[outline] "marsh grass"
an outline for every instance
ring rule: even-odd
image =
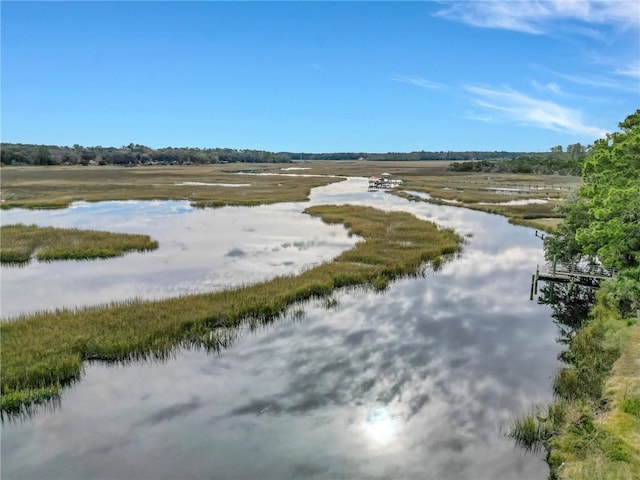
[[[457,205],[507,216],[516,223],[551,231],[558,215],[554,207],[580,182],[577,177],[546,175],[492,174],[448,171],[448,162],[430,161],[410,162],[329,161],[310,161],[284,165],[308,169],[303,171],[282,171],[283,164],[237,164],[190,166],[150,166],[130,168],[110,166],[92,167],[3,167],[3,174],[0,180],[2,188],[2,208],[64,208],[74,201],[178,199],[187,200],[197,207],[217,207],[229,205],[249,206],[288,201],[307,201],[311,188],[342,180],[328,176],[355,176],[366,177],[387,172],[405,181],[404,188],[432,194],[431,202],[447,204],[452,200],[458,201]],[[545,205],[482,205],[481,202],[502,202],[518,199],[551,198]],[[211,185],[180,185],[185,182],[240,184],[250,183],[250,186],[235,188]],[[291,173],[324,175],[328,177],[292,177]],[[248,170],[252,173],[268,173],[271,175],[241,175]],[[402,190],[393,190],[393,194],[408,197]],[[521,190],[508,192],[499,188]]]
[[[528,414],[515,419],[507,436],[513,440],[517,446],[525,451],[536,454],[548,448],[548,442],[557,431],[565,420],[566,415],[564,402],[558,402],[546,406],[537,408]]]
[[[628,459],[622,463],[618,462],[614,468],[610,469],[611,473],[615,475],[631,474],[626,478],[640,478],[640,332],[640,325],[633,325],[621,331],[621,355],[612,368],[611,376],[606,380],[603,397],[608,408],[598,417],[603,427],[618,441],[614,454],[619,451],[626,452]]]
[[[179,167],[151,166],[130,168],[109,166],[87,167],[3,167],[1,176],[2,198],[1,208],[64,208],[74,201],[139,200],[187,200],[197,207],[218,207],[228,205],[251,206],[278,202],[307,200],[312,188],[344,180],[340,178],[302,177],[288,176],[273,164],[252,164],[250,168],[257,173],[267,173],[284,174],[267,176],[253,175],[242,176],[237,173],[247,168],[245,164],[227,165],[183,166]],[[220,186],[215,184],[250,184],[249,186],[235,187]]]
[[[124,234],[90,230],[68,229],[17,224],[0,227],[0,262],[6,264],[25,265],[34,255],[40,261],[67,260],[78,260],[104,258],[119,256],[131,251],[146,251],[158,248],[158,243],[146,235]]]
[[[118,362],[152,357],[163,358],[182,346],[202,347],[211,350],[222,348],[230,341],[229,331],[247,322],[258,325],[272,321],[292,306],[313,298],[327,299],[336,288],[355,286],[383,289],[398,276],[419,275],[424,262],[439,262],[442,255],[456,252],[461,246],[460,238],[451,230],[443,230],[408,213],[379,211],[372,208],[347,206],[315,206],[306,211],[326,222],[344,224],[350,234],[361,236],[363,240],[331,262],[319,265],[296,275],[278,277],[266,282],[218,292],[152,301],[135,300],[121,304],[72,310],[59,310],[20,317],[0,325],[0,337],[2,372],[2,411],[17,415],[30,405],[58,395],[62,387],[80,378],[84,360],[100,360]]]
[[[535,175],[468,173],[461,174],[439,170],[435,170],[429,175],[421,175],[409,176],[402,189],[392,192],[396,195],[415,201],[423,201],[438,204],[458,206],[505,216],[514,224],[523,225],[552,232],[561,217],[556,208],[579,184],[579,177],[548,175]],[[537,203],[522,205],[510,205],[505,203],[512,200],[532,200],[535,199],[546,199],[547,203]],[[408,193],[403,190],[428,193],[432,198],[424,199]]]
[[[555,232],[558,226],[563,219],[559,217],[544,217],[532,219],[519,218],[515,217],[510,217],[508,222],[515,225],[519,225],[532,228],[538,229],[543,231],[552,233]]]
[[[635,394],[630,396],[625,396],[620,403],[620,410],[624,413],[626,413],[637,419],[640,419],[640,395]]]
[[[610,333],[624,327],[624,322],[594,320],[576,332],[571,339],[568,350],[562,354],[562,359],[569,364],[558,371],[553,382],[553,390],[555,395],[566,400],[584,399],[599,401],[602,396],[602,390],[605,380],[610,373],[614,363],[620,355],[620,346],[617,336]]]
[[[578,185],[579,178],[555,175],[491,174],[476,172],[452,172],[447,169],[449,162],[433,161],[400,162],[340,161],[309,161],[290,164],[237,164],[190,166],[149,166],[130,168],[110,166],[92,167],[3,167],[1,208],[64,208],[74,201],[136,200],[186,200],[196,207],[220,207],[228,205],[249,206],[290,201],[306,201],[312,188],[343,180],[332,176],[353,176],[366,177],[388,172],[406,182],[403,188],[431,194],[430,202],[449,205],[455,200],[455,205],[506,216],[514,223],[552,232],[560,216],[554,208]],[[482,205],[483,202],[505,202],[511,200],[535,199],[550,198],[546,204],[515,205]],[[237,188],[209,185],[180,185],[185,182],[199,183],[251,184]],[[413,200],[426,201],[397,189],[390,193]],[[307,169],[302,171],[282,171],[290,166]],[[318,175],[327,177],[296,177],[292,174]],[[238,175],[248,173],[267,173],[271,175]]]

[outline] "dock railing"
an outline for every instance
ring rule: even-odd
[[[538,289],[538,281],[544,281],[566,283],[570,283],[570,290],[574,284],[583,285],[589,288],[598,288],[600,280],[616,277],[618,269],[612,268],[608,268],[598,264],[587,264],[567,263],[554,261],[544,264],[541,268],[538,264],[536,272],[532,277],[530,299],[532,300]]]
[[[614,277],[618,272],[618,270],[614,268],[607,268],[601,265],[593,264],[584,265],[580,264],[559,262],[548,262],[538,269],[539,277],[545,276],[550,277],[562,276],[569,277],[578,277],[602,279]]]

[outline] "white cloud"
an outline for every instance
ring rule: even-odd
[[[431,81],[420,77],[404,76],[397,75],[393,77],[392,76],[392,80],[398,82],[407,83],[423,88],[432,89],[436,89],[444,87],[444,85],[440,83]]]
[[[620,0],[616,1],[606,0],[526,0],[522,1],[510,0],[488,0],[486,1],[469,1],[450,3],[434,14],[440,17],[461,22],[480,27],[513,30],[526,33],[537,34],[553,33],[553,25],[560,20],[573,20],[595,25],[612,25],[624,28],[631,27],[640,28],[640,3],[636,0]],[[595,31],[587,29],[577,29],[574,31],[584,34],[594,35]]]
[[[553,82],[550,82],[546,84],[546,88],[550,91],[557,94],[561,93],[561,88],[557,83]]]
[[[562,92],[561,86],[554,82],[549,82],[543,85],[538,82],[534,80],[531,83],[536,90],[542,92],[549,91],[555,94],[561,94]]]
[[[636,79],[640,79],[640,60],[634,64],[631,64],[625,67],[615,70],[614,74],[621,75],[631,77]]]
[[[551,72],[563,79],[574,83],[591,87],[610,89],[625,91],[630,91],[630,87],[621,83],[614,79],[601,76],[595,76],[573,75],[556,72]],[[634,89],[631,91],[636,91],[638,89]]]
[[[490,116],[474,114],[475,113],[467,113],[469,114],[461,115],[456,115],[452,116],[455,118],[459,118],[465,120],[480,121],[478,122],[488,123],[492,121],[492,119]]]
[[[474,95],[476,105],[488,110],[500,113],[506,119],[519,122],[539,128],[580,135],[585,137],[600,138],[606,136],[606,131],[598,127],[587,125],[583,122],[581,112],[557,104],[553,102],[534,98],[508,88],[500,90],[474,86],[465,86],[466,90]]]

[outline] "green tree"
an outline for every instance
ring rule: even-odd
[[[43,146],[38,149],[37,158],[37,163],[40,165],[48,165],[53,163],[52,161],[51,154],[49,148]]]
[[[619,267],[634,267],[640,265],[640,109],[619,124],[622,131],[611,134],[605,139],[596,141],[589,157],[583,167],[583,185],[580,192],[585,199],[585,203],[589,213],[589,223],[576,230],[576,239],[583,247],[584,252],[589,255],[597,255],[606,264]]]
[[[583,256],[582,246],[578,242],[576,238],[576,231],[588,222],[588,212],[584,203],[577,196],[559,208],[560,212],[565,215],[564,220],[558,226],[556,232],[552,235],[546,235],[544,244],[545,254],[548,259],[555,259],[561,262],[573,263],[579,261]]]
[[[555,236],[548,237],[545,246],[547,256],[568,260],[583,257],[600,260],[605,266],[624,268],[640,266],[640,109],[619,124],[622,131],[608,134],[607,138],[596,141],[584,162],[582,172],[582,185],[576,198],[565,207],[566,218]]]
[[[585,147],[579,143],[575,143],[577,144],[572,144],[568,145],[566,151],[570,156],[573,159],[579,159],[584,157],[586,151],[586,147]]]

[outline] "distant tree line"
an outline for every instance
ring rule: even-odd
[[[475,172],[541,174],[580,175],[583,161],[589,152],[591,147],[576,143],[568,146],[565,152],[559,145],[552,148],[550,153],[539,153],[521,154],[509,159],[496,161],[485,160],[470,162],[454,162],[449,166],[450,170],[457,172]]]
[[[241,150],[222,148],[201,149],[197,148],[167,148],[155,149],[142,145],[132,143],[119,148],[98,146],[92,147],[86,147],[76,144],[71,147],[59,146],[2,143],[0,154],[2,165],[87,165],[91,164],[100,165],[178,165],[244,162],[291,162],[290,158],[283,154],[257,150]]]
[[[446,151],[432,152],[428,151],[379,153],[351,152],[318,153],[274,152],[244,149],[212,148],[167,148],[155,149],[139,144],[131,144],[120,147],[104,147],[100,146],[88,147],[79,145],[61,146],[1,143],[1,164],[6,165],[87,165],[91,164],[108,165],[198,164],[241,162],[290,162],[296,160],[359,160],[382,161],[422,161],[435,160],[458,161],[472,160],[481,161],[511,159],[525,154],[520,152]]]
[[[293,160],[358,160],[381,161],[433,161],[437,160],[454,161],[477,160],[496,160],[513,158],[524,153],[523,152],[489,151],[416,151],[412,152],[389,152],[385,153],[345,152],[319,153],[306,153],[280,152],[284,155]]]
[[[557,173],[578,174],[580,169],[579,163],[589,149],[578,144],[568,146],[566,153],[560,145],[552,148],[550,153],[535,153],[496,151],[436,151],[394,152],[382,153],[348,152],[319,153],[273,152],[247,149],[170,147],[157,149],[134,143],[121,147],[83,146],[77,144],[70,147],[63,146],[2,143],[0,151],[2,165],[122,165],[126,166],[141,165],[174,165],[207,164],[240,162],[257,163],[287,163],[292,161],[329,160],[408,161],[454,161],[450,168],[454,171],[472,171],[530,173]]]

